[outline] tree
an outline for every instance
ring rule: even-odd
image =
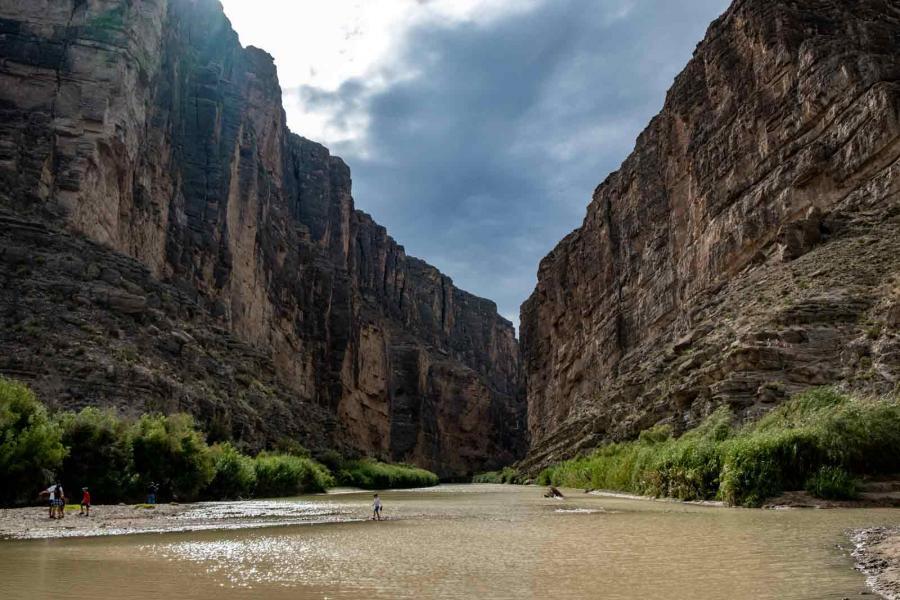
[[[193,500],[209,484],[214,475],[214,467],[211,453],[201,433],[196,430],[193,418],[185,414],[176,414],[171,416],[145,415],[133,425],[131,432],[133,463],[136,484],[144,488],[152,482],[159,484],[161,494],[168,495],[177,500]]]
[[[63,462],[62,475],[66,489],[72,493],[86,486],[90,488],[93,501],[97,503],[111,503],[125,500],[129,493],[129,471],[131,463],[131,451],[127,426],[110,410],[103,411],[89,406],[78,413],[64,413],[58,417],[63,443],[69,453]]]
[[[17,381],[0,377],[0,504],[24,504],[37,497],[38,493],[51,483],[66,454],[66,450],[62,445],[58,426],[48,418],[46,409],[27,386]]]
[[[215,472],[213,479],[206,491],[208,497],[219,500],[224,499],[246,498],[252,496],[254,492],[257,478],[253,459],[242,454],[228,442],[214,445],[210,449],[213,457]]]

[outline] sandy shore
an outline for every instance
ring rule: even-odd
[[[0,538],[15,539],[36,539],[134,534],[267,527],[306,523],[339,522],[362,520],[363,511],[350,511],[327,502],[279,500],[253,500],[237,502],[209,502],[190,504],[158,504],[151,508],[144,505],[103,505],[92,507],[90,517],[80,516],[77,510],[67,511],[66,518],[57,520],[48,518],[48,510],[43,507],[0,509]]]
[[[867,575],[867,582],[872,590],[889,600],[900,600],[900,528],[873,528],[856,531],[852,537],[855,548],[853,556],[857,562],[857,567]]]
[[[715,507],[726,507],[725,502],[710,500],[680,500],[671,498],[648,496],[632,494],[610,490],[584,490],[584,493],[596,496],[619,499],[674,503]],[[567,497],[573,497],[577,498],[577,493],[570,493]]]

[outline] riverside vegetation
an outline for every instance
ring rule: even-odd
[[[408,465],[386,464],[369,458],[347,459],[332,451],[314,458],[301,446],[289,440],[273,452],[263,452],[254,457],[248,456],[228,442],[209,444],[191,416],[185,414],[163,415],[144,415],[135,420],[122,419],[112,411],[89,407],[77,412],[64,412],[52,416],[27,385],[0,376],[0,505],[20,505],[33,501],[38,491],[53,481],[55,473],[60,473],[64,488],[72,490],[89,485],[95,502],[108,503],[140,499],[151,482],[158,483],[162,496],[180,500],[221,499],[286,496],[323,491],[337,484],[372,489],[433,486],[440,482],[434,473]]]
[[[733,416],[725,406],[711,415],[698,427],[676,438],[666,425],[644,431],[637,440],[602,446],[590,455],[566,461],[546,469],[539,474],[537,482],[544,485],[606,489],[685,500],[721,500],[730,505],[759,506],[767,499],[787,490],[805,489],[815,496],[828,499],[852,499],[857,494],[859,477],[900,472],[900,401],[897,397],[875,398],[854,397],[831,388],[819,388],[800,394],[756,422],[735,427]],[[484,479],[496,478],[498,474],[488,474]]]

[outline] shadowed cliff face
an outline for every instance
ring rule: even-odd
[[[517,345],[511,324],[498,316],[494,304],[461,291],[433,267],[410,257],[370,217],[354,209],[349,168],[324,147],[288,132],[273,60],[262,50],[241,47],[218,3],[211,0],[85,0],[21,2],[0,0],[0,208],[13,226],[4,231],[2,260],[4,334],[0,370],[26,378],[50,401],[65,406],[112,404],[129,411],[157,407],[192,411],[222,434],[260,448],[286,434],[314,444],[352,448],[393,460],[409,460],[445,475],[459,475],[508,463],[525,450],[525,414]],[[243,368],[246,388],[262,388],[289,418],[266,417],[253,397],[239,394],[217,372]],[[216,340],[192,334],[212,327],[258,355],[260,363],[248,369]],[[168,386],[149,385],[139,392],[120,377],[105,378],[110,367],[115,375],[142,369]],[[214,362],[195,371],[184,363],[183,347]],[[123,300],[126,311],[98,300],[94,289]],[[192,339],[188,345],[164,342],[180,331]],[[56,324],[53,304],[76,325]],[[79,236],[97,243],[81,257]],[[101,334],[92,336],[80,323],[96,324]],[[24,319],[33,325],[27,332],[13,327]],[[41,244],[41,235],[60,243]]]
[[[564,239],[541,263],[537,288],[521,309],[521,342],[526,373],[531,451],[524,465],[531,470],[606,440],[627,438],[658,422],[671,423],[677,431],[690,427],[720,404],[728,404],[745,418],[759,415],[794,391],[831,382],[882,393],[894,389],[900,376],[900,201],[900,53],[900,11],[894,1],[874,0],[850,3],[834,0],[738,0],[709,30],[691,62],[677,78],[660,113],[641,135],[631,156],[596,189],[582,226]]]

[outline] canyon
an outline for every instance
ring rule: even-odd
[[[26,381],[51,408],[112,407],[125,414],[185,411],[193,414],[213,439],[231,440],[253,451],[288,442],[422,465],[448,478],[510,463],[524,452],[526,441],[523,379],[513,325],[498,315],[494,303],[468,294],[429,264],[409,256],[371,217],[355,209],[348,166],[324,147],[288,131],[273,58],[259,48],[244,48],[215,0],[45,0],[34,2],[0,0],[0,315],[0,372]]]
[[[243,46],[215,0],[0,0],[0,373],[27,381],[55,410],[104,405],[126,414],[186,411],[194,415],[212,440],[232,440],[252,452],[293,440],[310,448],[415,463],[450,479],[515,463],[528,475],[609,441],[629,440],[656,424],[684,433],[724,404],[741,420],[755,420],[796,393],[819,385],[836,385],[864,394],[891,394],[900,382],[900,87],[900,7],[888,0],[736,1],[710,28],[624,164],[596,188],[584,219],[540,264],[536,289],[521,309],[520,341],[493,302],[468,294],[429,264],[410,256],[370,216],[355,208],[349,167],[323,146],[289,131],[273,59],[261,49]]]
[[[900,373],[900,125],[900,8],[892,1],[874,0],[852,3],[829,0],[780,1],[738,0],[715,22],[668,93],[663,109],[638,138],[633,153],[595,191],[582,226],[570,234],[541,262],[536,290],[522,307],[520,340],[526,374],[531,447],[522,467],[528,473],[608,441],[632,439],[649,426],[668,425],[677,434],[693,427],[720,406],[729,406],[740,420],[754,420],[793,394],[818,385],[838,385],[862,393],[883,394],[895,391]]]

